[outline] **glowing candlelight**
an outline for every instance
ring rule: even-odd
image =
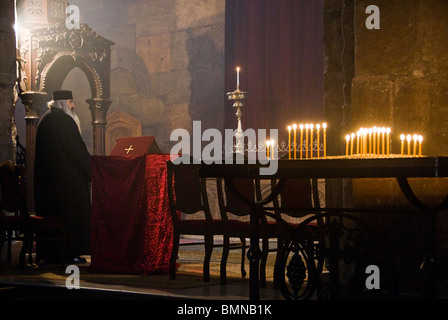
[[[377,152],[376,154],[376,145],[377,141],[376,143],[377,128],[375,125],[372,130],[373,134],[373,153],[376,157]]]
[[[237,86],[239,86],[239,77],[240,67],[238,67],[236,68],[237,74]]]
[[[422,143],[423,139],[422,135],[420,135],[418,136],[419,146],[419,156],[423,155],[422,154]]]
[[[300,124],[299,128],[300,126],[300,159],[302,159],[302,153],[303,137],[303,128],[304,128],[303,124]]]
[[[369,152],[367,153],[371,154],[372,152],[372,133],[373,129],[371,128],[368,129],[369,141]]]
[[[317,143],[317,158],[320,158],[320,124],[317,124],[316,127]]]
[[[309,124],[305,124],[306,134],[306,158],[308,158],[308,142]]]
[[[272,148],[271,157],[273,160],[275,155],[274,150],[275,146],[275,142],[276,141],[272,140],[270,142]]]
[[[313,158],[313,146],[314,142],[313,131],[314,125],[312,124],[310,124],[310,158]]]
[[[387,156],[389,156],[390,152],[390,135],[391,129],[388,127],[386,130],[387,137],[386,138],[386,145],[387,143],[386,148]]]
[[[351,136],[351,150],[350,154],[353,155],[354,143],[355,133],[352,133]]]
[[[404,145],[405,135],[403,134],[400,135],[401,145],[401,154],[403,157],[404,153]]]
[[[294,134],[294,159],[296,159],[296,152],[297,146],[296,142],[297,144],[296,133],[297,126],[294,122],[293,126]]]
[[[413,136],[414,145],[413,143],[413,155],[416,156],[417,152],[417,148],[416,150],[417,146],[418,136],[419,135],[415,134]]]
[[[411,155],[411,143],[412,137],[409,133],[406,138],[408,143],[408,155]]]
[[[360,152],[360,136],[361,134],[359,129],[356,134],[357,136],[357,154],[361,153]]]
[[[266,143],[267,157],[269,159],[270,140],[267,140]]]
[[[327,124],[324,122],[322,126],[323,127],[323,131],[324,147],[324,157],[326,157],[326,132]]]
[[[365,128],[363,130],[363,155],[365,156],[367,153],[367,136],[368,130],[369,129]]]
[[[380,140],[381,132],[381,128],[378,127],[377,130],[377,154],[380,155],[380,147],[381,143]]]
[[[385,153],[385,135],[384,135],[386,132],[386,128],[384,127],[381,128],[382,140],[382,155],[386,154]]]
[[[346,137],[346,156],[348,156],[349,152],[349,145],[350,139],[350,135],[347,134]]]
[[[291,126],[289,126],[287,127],[288,131],[288,147],[289,155],[289,159],[291,159]],[[295,129],[294,131],[294,141],[295,139]]]

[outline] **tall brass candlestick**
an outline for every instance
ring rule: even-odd
[[[244,154],[244,139],[242,127],[242,120],[241,122],[242,114],[242,109],[244,105],[244,100],[248,99],[248,93],[240,90],[238,83],[235,91],[226,93],[228,100],[234,100],[233,107],[237,110],[235,114],[237,119],[237,131],[235,135],[236,140],[235,153]],[[239,73],[239,68],[238,71]]]

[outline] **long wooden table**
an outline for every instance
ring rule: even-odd
[[[448,157],[411,157],[392,155],[388,157],[369,158],[365,157],[334,157],[294,160],[270,160],[277,161],[278,168],[272,176],[260,176],[260,169],[263,165],[256,163],[233,163],[229,164],[223,163],[202,164],[200,175],[204,177],[224,178],[230,185],[232,180],[236,178],[259,179],[265,179],[274,178],[279,179],[279,183],[269,196],[261,201],[252,203],[255,212],[251,215],[251,230],[250,247],[248,255],[250,262],[250,299],[259,299],[259,259],[260,255],[259,240],[259,215],[262,211],[262,207],[278,195],[286,180],[292,178],[328,179],[333,178],[395,178],[408,201],[418,210],[427,212],[427,228],[426,251],[427,263],[436,263],[435,254],[435,225],[437,213],[448,207],[448,195],[439,203],[429,206],[420,201],[413,191],[408,182],[408,178],[439,178],[448,177]],[[435,275],[433,273],[428,279],[428,288],[425,294],[430,298],[437,296]],[[269,163],[263,166],[269,167]]]

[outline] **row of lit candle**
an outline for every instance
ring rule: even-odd
[[[390,155],[390,137],[391,129],[389,128],[376,126],[369,128],[360,128],[356,133],[346,134],[346,156],[355,154],[354,147],[356,137],[356,154],[360,154],[362,156],[386,156]]]
[[[414,155],[412,156],[417,156],[417,143],[418,145],[418,155],[421,156],[422,154],[422,148],[423,136],[421,135],[416,134],[412,135],[408,134],[406,135],[401,133],[400,137],[401,143],[401,155],[404,155],[404,151],[405,139],[407,142],[407,155],[409,156]],[[413,140],[413,152],[411,152],[411,143]]]
[[[314,128],[316,134],[318,150],[317,153],[317,158],[320,158],[320,130],[322,127],[323,135],[323,145],[324,157],[326,157],[326,133],[327,125],[325,122],[322,124],[300,124],[298,127],[297,124],[290,125],[287,127],[288,131],[288,143],[289,159],[297,159],[297,127],[300,131],[300,141],[299,158],[303,160],[302,147],[303,143],[304,129],[305,131],[305,159],[313,158],[313,150],[312,146],[314,141]],[[294,148],[292,153],[291,146],[291,133],[293,130],[293,144]]]

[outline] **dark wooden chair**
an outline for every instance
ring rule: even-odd
[[[24,166],[15,164],[10,161],[6,161],[0,167],[0,171],[1,193],[2,197],[1,201],[0,226],[0,251],[5,242],[8,242],[8,261],[10,261],[11,254],[10,249],[10,244],[12,240],[23,241],[19,259],[19,267],[23,269],[26,265],[26,254],[28,251],[28,264],[33,264],[32,254],[34,241],[61,241],[61,265],[64,261],[63,256],[63,252],[65,240],[65,224],[63,219],[59,217],[39,217],[34,215],[30,215],[27,207],[26,196],[26,179]],[[56,231],[54,235],[50,237],[40,235],[46,230]],[[5,211],[15,214],[6,215]],[[10,236],[14,231],[15,237]]]
[[[214,235],[222,235],[222,225],[220,220],[214,220],[210,211],[207,194],[206,185],[206,180],[199,177],[200,164],[194,164],[192,158],[190,158],[190,164],[175,164],[171,161],[167,161],[168,185],[168,192],[171,215],[173,223],[173,246],[169,266],[169,272],[171,280],[176,278],[177,264],[177,260],[180,246],[196,244],[205,246],[205,254],[203,264],[203,278],[204,282],[210,282],[210,261],[214,247],[219,246],[214,241]],[[203,236],[204,241],[200,241],[180,243],[181,235]]]
[[[315,219],[306,226],[307,232],[310,236],[307,247],[305,249],[309,257],[316,257],[316,245],[322,240],[322,236],[317,229],[323,225],[323,221],[320,217],[321,209],[317,179],[298,179],[287,179],[277,197],[273,197],[272,207],[265,207],[266,212],[271,212],[271,217],[276,221],[277,247],[277,252],[282,252],[285,244],[290,238],[293,231],[307,218],[315,214],[319,217]],[[281,270],[279,270],[279,259],[276,259],[274,270],[274,285],[277,285]],[[271,179],[271,190],[275,189],[278,183],[277,179]],[[317,269],[321,273],[323,266],[323,261],[319,259]]]
[[[226,280],[226,267],[231,238],[239,238],[243,244],[251,235],[250,216],[255,207],[249,204],[257,200],[256,189],[256,185],[257,181],[252,179],[234,179],[226,181],[218,178],[217,183],[218,198],[222,222],[223,220],[224,242],[223,253],[221,261],[221,280],[224,284]],[[265,268],[269,250],[269,239],[274,238],[273,227],[265,218],[261,216],[260,223],[259,235],[262,242],[262,254],[260,272],[260,287],[266,287],[266,275]]]

